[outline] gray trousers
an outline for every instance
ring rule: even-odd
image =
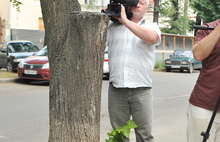
[[[150,88],[145,87],[135,88],[115,88],[110,82],[109,86],[108,99],[108,105],[110,120],[111,125],[115,130],[118,126],[122,126],[127,124],[126,123],[130,118],[132,115],[132,118],[137,125],[139,127],[135,129],[136,141],[137,142],[153,142],[154,138],[152,135],[152,131],[153,111],[153,98],[152,89]],[[129,142],[129,138],[125,138],[125,142]]]

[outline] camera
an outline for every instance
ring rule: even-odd
[[[125,11],[128,19],[131,20],[132,14],[132,13],[128,11],[128,6],[136,6],[138,4],[139,0],[110,0],[110,4],[109,2],[108,7],[106,11],[102,10],[102,12],[106,13],[111,17],[111,20],[115,21],[117,19],[112,18],[114,16],[119,17],[120,17],[121,11],[121,4],[125,7]]]

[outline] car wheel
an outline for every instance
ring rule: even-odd
[[[188,70],[188,73],[193,73],[194,68],[193,63]]]
[[[8,72],[9,71],[12,72],[13,71],[12,67],[12,63],[9,61],[8,60],[6,68]]]
[[[33,80],[30,79],[20,79],[22,83],[29,83]]]
[[[183,69],[180,69],[180,72],[183,72]]]
[[[170,72],[170,69],[166,68],[166,72]]]

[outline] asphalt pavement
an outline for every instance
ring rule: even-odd
[[[153,79],[154,108],[154,115],[153,134],[155,138],[155,142],[186,142],[186,125],[187,127],[186,113],[188,104],[188,100],[191,92],[194,86],[200,71],[194,71],[194,73],[190,74],[186,72],[181,73],[176,71],[168,73],[164,72],[154,72],[152,77]],[[107,133],[112,130],[109,122],[108,109],[107,105],[108,105],[107,93],[108,87],[108,80],[103,80],[102,91],[101,111],[100,130],[100,142],[104,142],[108,138]],[[0,79],[0,83],[8,83],[19,82],[19,78],[6,78],[4,79]],[[130,139],[132,140],[129,142],[135,142],[135,137],[134,130],[131,130]],[[49,136],[49,123],[48,126],[48,131],[44,135]],[[1,141],[1,133],[0,136],[0,142],[7,142],[9,141]],[[32,139],[32,142],[38,142],[36,139],[36,141]],[[16,140],[12,142],[21,142]]]

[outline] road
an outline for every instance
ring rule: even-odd
[[[39,83],[23,84],[17,79],[16,82],[6,83],[0,83],[0,142],[47,142],[49,134],[49,83]],[[189,96],[194,86],[199,74],[199,71],[195,71],[191,74],[184,72],[182,73],[173,71],[168,73],[164,72],[154,72],[152,77],[153,79],[154,107],[154,123],[153,132],[156,142],[186,142],[186,126],[187,122],[186,118],[186,114]],[[106,133],[112,130],[109,121],[107,105],[108,99],[107,100],[108,80],[103,80],[101,111],[100,142],[104,142],[108,137]],[[131,142],[135,142],[135,137],[133,129],[131,132]]]

